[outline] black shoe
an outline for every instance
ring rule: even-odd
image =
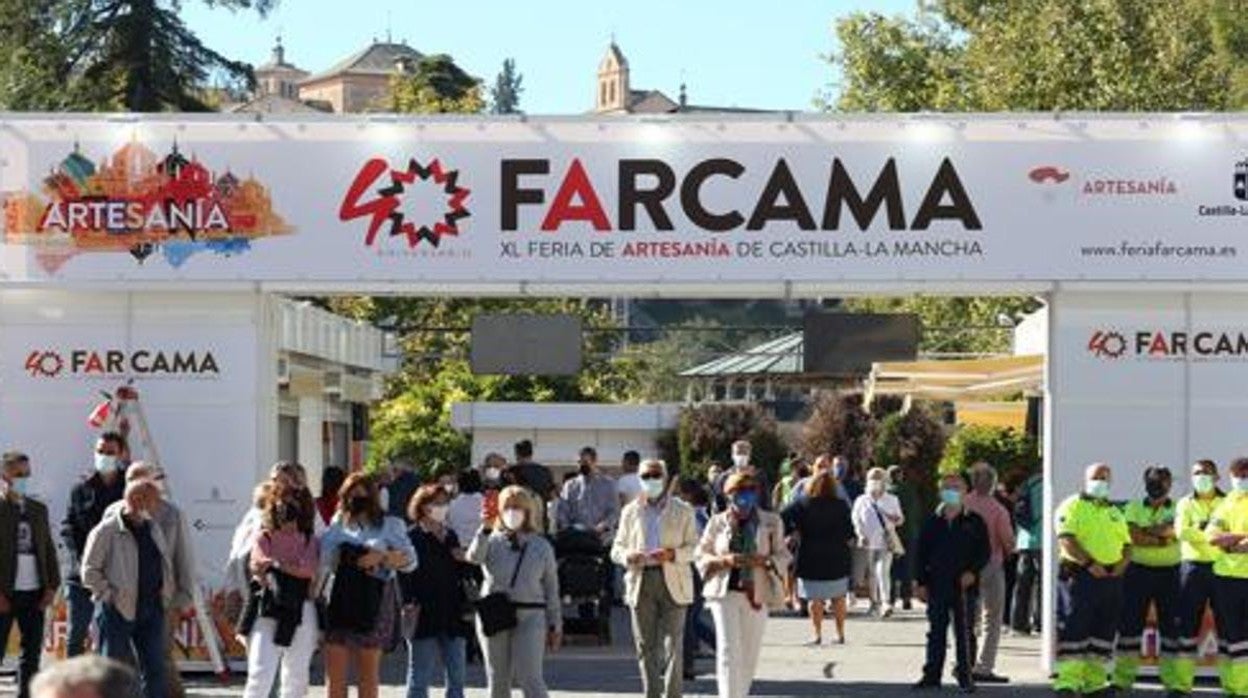
[[[968,680],[958,681],[959,692],[965,694],[975,693],[977,689],[974,681]]]
[[[972,678],[975,683],[982,684],[1007,684],[1011,681],[1009,678],[989,672],[990,673],[976,673],[972,675]]]
[[[903,601],[902,609],[908,611],[912,610],[913,606],[912,601],[907,599]]]
[[[938,690],[941,686],[940,680],[935,678],[925,677],[911,686],[911,690]]]

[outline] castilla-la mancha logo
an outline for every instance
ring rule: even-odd
[[[372,158],[360,168],[340,205],[339,218],[344,222],[363,217],[370,217],[365,237],[365,245],[371,247],[377,244],[378,231],[388,222],[389,237],[405,236],[408,248],[415,248],[423,241],[436,248],[448,236],[454,237],[460,234],[459,222],[471,215],[464,205],[471,191],[459,185],[459,171],[445,168],[437,158],[424,165],[413,158],[401,169],[394,169],[386,159]],[[412,204],[413,195],[420,190],[420,182],[435,189],[416,195],[427,199],[430,192],[436,196],[435,211],[428,213],[418,212]]]

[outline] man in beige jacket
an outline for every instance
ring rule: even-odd
[[[612,560],[625,568],[625,601],[631,610],[633,632],[640,664],[646,698],[678,698],[683,693],[683,636],[686,607],[693,602],[692,564],[699,538],[693,509],[682,501],[668,495],[666,466],[663,461],[651,459],[641,463],[638,473],[646,494],[627,504],[621,513],[616,536],[611,551]]]

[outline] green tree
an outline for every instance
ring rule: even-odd
[[[496,77],[494,85],[491,89],[491,99],[490,112],[494,114],[513,114],[520,113],[519,105],[521,93],[523,92],[523,75],[516,70],[514,58],[506,58],[501,70]]]
[[[943,0],[932,4],[922,20],[858,12],[837,20],[835,28],[840,50],[830,58],[841,79],[818,104],[824,109],[848,112],[1050,111],[1055,110],[1124,111],[1222,110],[1243,108],[1248,102],[1248,19],[1240,0],[1168,0],[1161,2],[1126,0]],[[1012,317],[1036,307],[1028,298],[913,298],[849,300],[851,309],[917,312],[927,326],[994,325],[998,316]],[[975,330],[925,336],[925,350],[995,353],[1009,348],[1007,333]]]
[[[939,467],[940,473],[959,472],[982,460],[992,465],[1003,475],[1011,472],[1029,474],[1040,468],[1041,457],[1036,440],[1025,433],[1011,428],[994,427],[978,425],[967,425],[958,428],[947,442]]]
[[[232,60],[208,47],[180,20],[178,3],[155,0],[3,0],[0,6],[0,104],[7,108],[37,109],[124,110],[140,112],[208,110],[200,92],[209,78],[251,84],[253,77],[249,65]],[[277,0],[209,0],[208,5],[234,10],[254,9],[263,15],[273,8]]]
[[[390,111],[402,113],[435,114],[444,113],[480,113],[485,107],[480,80],[466,73],[447,54],[435,54],[421,57],[408,66],[406,70],[392,75],[390,83]]]
[[[771,482],[775,482],[780,464],[787,454],[787,447],[779,432],[774,418],[757,404],[707,404],[682,409],[677,435],[680,464],[684,474],[697,477],[703,476],[710,462],[714,461],[726,466],[731,464],[731,444],[742,439],[749,441],[752,447],[752,459],[755,465],[766,472]]]

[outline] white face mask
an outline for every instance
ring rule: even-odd
[[[501,519],[504,526],[509,530],[514,531],[518,531],[525,521],[525,511],[518,509],[509,508],[503,510],[501,514]]]
[[[645,488],[647,495],[650,499],[659,499],[663,494],[665,490],[663,479],[643,479],[643,484]]]
[[[117,468],[119,463],[117,456],[96,453],[94,457],[94,466],[97,471],[102,472],[108,470]]]
[[[437,523],[442,523],[446,520],[448,513],[448,507],[445,505],[436,505],[428,508],[427,515],[431,520]]]
[[[885,485],[883,481],[875,480],[869,482],[867,488],[869,493],[873,495],[882,495],[885,490]]]
[[[750,455],[736,454],[733,458],[734,465],[739,468],[743,468],[748,466],[750,461]]]
[[[485,469],[484,473],[486,481],[491,481],[498,480],[501,474],[499,469],[495,467],[490,467]]]

